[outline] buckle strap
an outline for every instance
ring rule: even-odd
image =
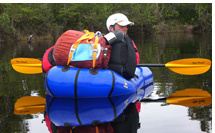
[[[94,48],[93,55],[93,69],[95,67],[96,57],[98,52],[97,48],[99,39],[97,35],[95,38]]]
[[[69,64],[69,63],[72,58],[73,54],[77,48],[81,41],[86,40],[87,43],[90,44],[94,44],[89,41],[96,35],[92,32],[87,31],[89,30],[84,30],[85,34],[82,36],[72,45],[71,52],[68,59],[67,64],[68,66]]]

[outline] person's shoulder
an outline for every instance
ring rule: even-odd
[[[126,34],[125,36],[125,40],[129,41],[131,43],[132,42],[133,44],[133,40]]]

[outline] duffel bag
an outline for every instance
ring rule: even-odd
[[[90,32],[86,30],[84,30],[84,32],[72,30],[68,30],[59,37],[55,44],[55,47],[53,52],[53,56],[55,61],[57,65],[65,66],[69,65],[74,67],[83,68],[107,69],[110,57],[111,51],[111,47],[110,45],[106,45],[106,40],[102,37],[104,36],[97,36],[92,32]]]

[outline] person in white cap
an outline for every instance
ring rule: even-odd
[[[119,40],[123,40],[124,41],[128,40],[130,41],[126,41],[131,45],[133,45],[134,51],[135,49],[136,59],[136,64],[139,64],[139,54],[136,46],[133,40],[130,39],[127,34],[127,30],[128,30],[127,26],[130,25],[130,26],[134,25],[134,22],[130,21],[129,20],[124,14],[120,13],[116,13],[109,16],[106,22],[106,26],[109,32],[111,32],[104,36],[109,43],[110,44],[112,44],[112,50],[113,52],[113,47],[117,48],[116,47],[118,41],[119,43]],[[138,114],[140,112],[141,106],[140,102],[135,103],[137,110]],[[121,55],[119,54],[115,54],[115,59],[119,57],[116,57]],[[110,64],[109,70],[110,69],[114,69],[113,70],[116,68],[112,68]],[[124,36],[122,35],[120,31],[122,31],[124,35]],[[122,50],[117,49],[117,50],[121,52]],[[116,64],[115,64],[112,66],[116,66]],[[112,61],[115,62],[116,60]],[[132,64],[132,63],[133,62],[129,63]],[[118,68],[120,68],[119,65]],[[110,61],[111,63],[111,58]],[[119,61],[120,62],[123,60]],[[131,56],[130,54],[129,56]]]
[[[120,13],[116,13],[111,15],[110,15],[107,20],[106,22],[106,26],[108,30],[110,33],[104,36],[109,42],[109,43],[113,43],[119,40],[120,39],[121,39],[120,35],[122,35],[116,30],[119,30],[123,32],[125,36],[126,34],[127,36],[127,30],[128,30],[127,26],[130,25],[130,26],[134,25],[134,22],[129,21],[129,20],[124,14]],[[138,50],[133,40],[132,39],[133,45],[135,49],[137,60],[137,64],[139,64],[139,55]],[[114,35],[112,33],[113,31]]]

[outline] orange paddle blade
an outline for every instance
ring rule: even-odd
[[[167,67],[174,72],[181,74],[188,75],[194,75],[201,74],[206,72],[210,69],[211,65],[211,61],[207,59],[199,58],[192,58],[188,59],[183,59],[169,62],[164,66]]]
[[[42,112],[44,112],[46,103],[46,99],[38,96],[27,96],[23,97],[17,100],[15,104],[14,110],[14,114],[32,114]]]
[[[21,73],[29,74],[33,74],[42,73],[42,67],[41,69],[42,63],[43,62],[38,59],[28,58],[15,58],[11,60],[11,62],[13,69]]]
[[[211,94],[208,93],[208,92],[201,89],[184,89],[186,90],[179,91],[175,93],[174,93],[167,98],[166,101],[167,103],[179,105],[188,106],[208,106],[208,105],[212,104],[212,98]]]

